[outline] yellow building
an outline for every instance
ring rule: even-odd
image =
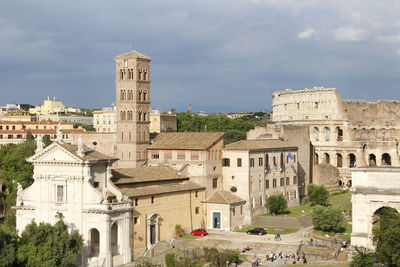
[[[63,113],[78,113],[82,110],[76,108],[70,107],[66,107],[60,100],[56,100],[55,97],[52,101],[49,97],[46,101],[45,99],[43,105],[39,105],[34,108],[30,108],[29,111],[31,114],[42,115],[56,114]]]
[[[205,227],[203,202],[205,199],[205,192],[204,187],[190,181],[188,177],[183,177],[170,167],[162,166],[154,167],[128,168],[113,169],[113,182],[124,195],[128,196],[131,201],[134,208],[132,220],[133,231],[132,246],[135,259],[144,253],[147,249],[151,249],[160,241],[169,239],[175,235],[175,225],[179,223],[187,234],[193,230],[200,227]]]

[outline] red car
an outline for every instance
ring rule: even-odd
[[[191,235],[194,236],[194,235],[203,236],[208,235],[207,231],[205,229],[199,228],[201,229],[196,229],[191,232]]]

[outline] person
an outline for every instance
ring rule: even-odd
[[[310,246],[313,246],[313,239],[311,237],[310,242]]]
[[[280,234],[278,232],[277,234],[277,239],[280,240],[281,240]]]
[[[242,250],[242,253],[244,253],[248,250],[247,249],[245,246]]]

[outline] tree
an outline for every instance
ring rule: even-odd
[[[28,130],[26,136],[26,141],[34,141],[34,138],[30,130]]]
[[[364,248],[359,248],[355,247],[356,254],[354,255],[351,264],[350,262],[350,267],[373,267],[376,261],[376,259],[374,253]]]
[[[49,135],[47,133],[45,136],[44,134],[43,141],[44,147],[45,147],[49,146],[52,142]]]
[[[312,217],[312,221],[315,228],[326,232],[334,231],[335,232],[342,232],[344,228],[343,225],[343,220],[344,222],[343,215],[341,211],[341,210],[330,207],[326,207],[318,205],[314,207],[311,217]]]
[[[53,226],[47,223],[40,223],[39,225],[34,221],[28,225],[22,233],[18,245],[17,259],[19,263],[24,266],[69,266],[77,263],[78,256],[81,252],[83,244],[82,236],[75,229],[70,235],[68,231],[68,227],[63,220],[62,216],[59,216],[57,223]]]
[[[0,266],[15,266],[16,258],[16,252],[17,236],[1,229],[0,230]]]
[[[284,211],[287,207],[287,202],[283,195],[281,194],[276,194],[278,195],[273,195],[268,198],[267,201],[266,206],[270,214],[280,214],[284,212]]]
[[[329,194],[328,190],[322,185],[318,186],[313,184],[309,184],[308,189],[308,196],[309,200],[313,206],[316,205],[328,206]]]
[[[78,128],[80,126],[84,129],[86,129],[88,131],[95,131],[96,129],[91,125],[84,124],[80,123],[74,123],[73,126],[73,128]]]

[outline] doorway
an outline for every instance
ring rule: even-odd
[[[213,228],[217,228],[217,229],[221,228],[221,213],[219,212],[213,212]]]

